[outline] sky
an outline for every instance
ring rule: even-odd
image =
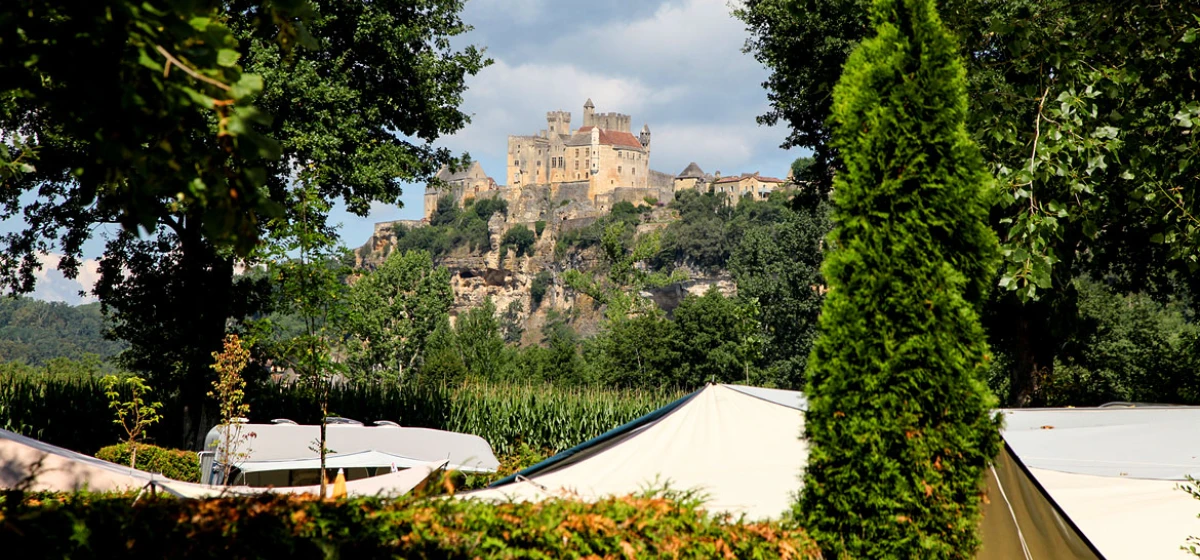
[[[475,29],[455,40],[458,46],[470,44],[485,48],[493,64],[468,80],[462,110],[472,116],[470,125],[437,143],[457,154],[465,152],[480,163],[489,175],[504,183],[508,135],[530,135],[546,128],[545,113],[556,109],[571,112],[573,129],[581,126],[583,103],[590,97],[599,111],[631,114],[634,134],[646,123],[652,132],[650,168],[675,175],[694,160],[706,172],[726,175],[756,171],[781,178],[800,152],[779,149],[787,132],[781,127],[760,127],[754,118],[767,110],[766,92],[761,86],[769,72],[742,49],[748,35],[743,25],[731,15],[729,0],[468,0],[462,18]],[[423,184],[406,187],[400,207],[377,204],[365,218],[335,208],[334,221],[342,223],[342,243],[353,248],[368,242],[375,222],[422,218]],[[83,273],[78,281],[69,281],[56,271],[43,269],[34,298],[72,303],[92,301],[77,294],[88,290],[96,275]],[[97,257],[103,246],[100,240],[89,244],[89,257]],[[57,262],[54,254],[46,256],[46,264]],[[84,270],[94,270],[94,261],[87,262]]]

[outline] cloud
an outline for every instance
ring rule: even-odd
[[[57,268],[64,255],[53,253],[43,253],[38,256],[43,268],[34,273],[37,281],[35,289],[29,296],[34,299],[63,302],[73,305],[96,302],[96,298],[91,292],[96,282],[99,278],[99,262],[95,259],[85,259],[80,265],[77,277],[73,280],[65,277]],[[85,292],[82,297],[79,292]]]

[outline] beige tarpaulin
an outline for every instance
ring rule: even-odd
[[[576,495],[585,499],[636,492],[667,483],[673,488],[697,490],[707,497],[706,507],[711,511],[745,514],[751,518],[778,517],[790,506],[790,491],[800,488],[799,467],[807,461],[807,448],[799,438],[803,422],[802,412],[798,408],[782,406],[721,385],[712,385],[658,421],[611,445],[592,451],[562,467],[532,477],[533,482],[523,482],[459,495],[463,497],[491,499],[539,499],[547,495]]]
[[[745,514],[751,519],[780,517],[791,505],[801,485],[800,472],[807,459],[807,445],[799,436],[803,426],[804,399],[800,393],[747,387],[712,385],[683,400],[575,448],[494,487],[458,496],[469,499],[533,501],[552,497],[591,500],[604,496],[634,493],[667,481],[676,489],[697,489],[710,497],[705,506],[709,511]],[[990,560],[1011,559],[1094,559],[1099,557],[1072,524],[1057,509],[1028,474],[1006,451],[988,473],[988,499],[984,507],[982,558]]]
[[[29,491],[68,491],[87,490],[99,492],[116,492],[136,490],[144,487],[153,480],[168,480],[161,476],[115,464],[55,446],[5,430],[0,430],[0,488],[9,489],[19,488]]]

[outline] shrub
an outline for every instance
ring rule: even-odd
[[[170,479],[187,482],[200,482],[200,470],[198,456],[195,452],[173,449],[169,449],[143,443],[138,445],[137,449],[138,469],[149,472],[159,473]],[[126,442],[101,448],[96,454],[96,458],[122,465],[129,465],[131,456],[130,447]]]
[[[535,222],[535,231],[536,235],[540,238],[546,227],[547,222],[543,220],[539,220]]]
[[[536,240],[535,234],[524,225],[519,224],[510,228],[504,235],[502,239],[502,245],[514,247],[515,256],[520,257],[532,253],[532,248]]]
[[[205,500],[183,500],[144,497],[136,503],[129,497],[67,495],[57,499],[25,499],[12,495],[4,503],[0,540],[19,550],[35,551],[46,557],[287,558],[657,558],[819,558],[812,541],[800,530],[769,523],[747,523],[707,515],[692,496],[676,494],[613,498],[593,504],[562,500],[493,504],[470,500],[413,500],[387,501],[370,498],[328,501],[281,495]]]
[[[823,272],[829,284],[809,373],[806,431],[810,454],[797,515],[829,557],[878,558],[971,558],[978,546],[982,474],[999,449],[998,425],[988,412],[996,402],[982,381],[990,355],[976,311],[993,278],[998,252],[995,236],[987,226],[983,189],[987,179],[978,150],[966,130],[965,76],[952,37],[943,29],[932,0],[876,0],[871,12],[877,35],[861,43],[851,56],[834,93],[834,141],[846,168],[836,176],[834,224]]]
[[[531,284],[530,290],[531,302],[531,312],[537,309],[543,300],[548,288],[553,283],[553,277],[551,273],[547,271],[540,271],[534,278]]]

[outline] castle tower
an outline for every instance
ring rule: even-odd
[[[558,135],[569,135],[571,132],[571,113],[563,111],[552,111],[547,113],[547,130],[549,136]]]
[[[599,174],[599,150],[600,130],[596,127],[591,128],[590,149],[590,171],[593,176]]]
[[[639,140],[642,146],[648,150],[650,145],[651,139],[651,133],[648,124],[644,124],[644,125],[639,136]]]
[[[593,115],[595,106],[590,98],[588,98],[583,107],[583,127],[595,125]]]

